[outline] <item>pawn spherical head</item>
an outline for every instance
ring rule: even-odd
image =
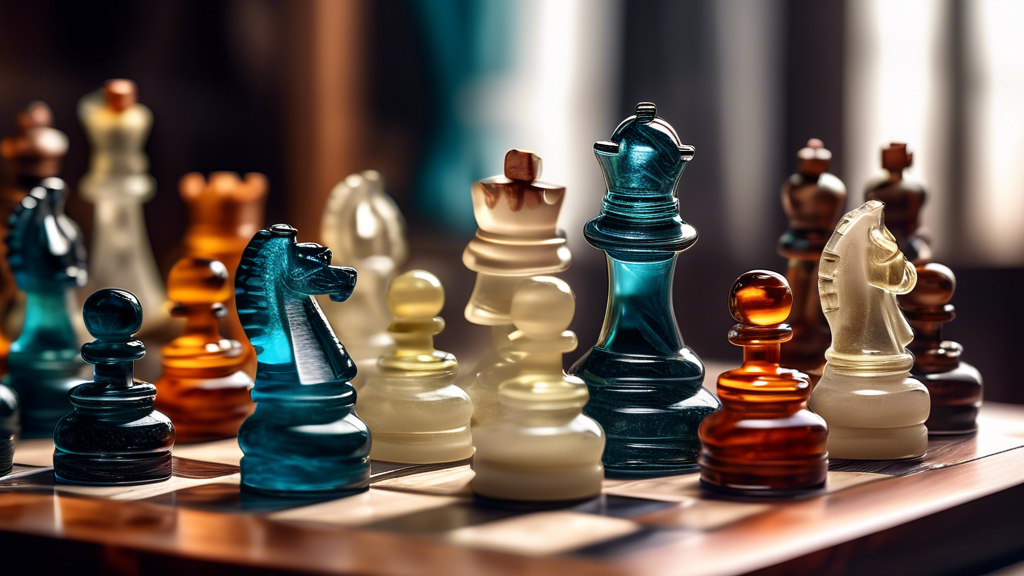
[[[755,270],[743,274],[734,283],[730,292],[729,307],[731,315],[738,323],[756,326],[773,326],[783,323],[789,316],[792,306],[792,292],[786,278],[774,272],[765,270]]]
[[[127,340],[141,328],[143,317],[142,307],[137,298],[129,291],[117,289],[102,289],[93,293],[86,301],[83,308],[83,316],[86,327],[92,336],[98,339],[117,340]]]
[[[393,280],[389,285],[386,296],[386,303],[389,310],[395,318],[408,319],[429,319],[435,317],[441,312],[445,300],[444,289],[437,277],[427,271],[419,270],[414,270],[402,274]]]
[[[525,334],[538,337],[558,335],[570,326],[575,310],[575,297],[567,283],[558,278],[541,276],[525,280],[517,289],[512,299],[510,315],[515,326]]]
[[[900,297],[901,303],[913,308],[940,308],[951,302],[956,286],[955,277],[951,269],[944,265],[936,263],[928,263],[917,267],[917,283],[915,287],[910,293]]]
[[[223,303],[229,300],[231,296],[231,290],[227,268],[221,262],[211,259],[184,257],[177,262],[169,273],[167,285],[168,295],[171,300],[183,304],[206,304]]]

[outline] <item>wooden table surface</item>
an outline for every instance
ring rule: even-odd
[[[464,498],[465,485],[458,486],[450,492],[414,489],[417,475],[381,482],[369,493],[321,505],[323,520],[301,508],[280,513],[223,512],[137,500],[124,500],[13,483],[0,489],[0,549],[35,563],[60,562],[61,549],[85,546],[85,558],[113,572],[180,573],[184,564],[190,573],[217,572],[225,565],[306,573],[414,575],[632,575],[782,573],[957,573],[955,569],[973,570],[1024,550],[1024,407],[987,403],[982,412],[980,434],[963,440],[933,442],[927,459],[897,476],[861,471],[851,462],[829,474],[840,483],[824,493],[800,500],[761,502],[716,500],[695,490],[695,475],[636,482],[608,481],[604,496],[663,503],[651,510],[626,519],[558,511],[518,516],[505,520],[439,535],[406,528],[400,515],[383,529],[343,525],[345,518],[326,518],[335,510],[371,509],[393,493],[410,498]],[[586,553],[559,551],[556,543],[574,529],[582,534],[606,529],[618,547],[591,546]],[[526,554],[513,540],[533,536],[540,544]],[[449,472],[464,484],[468,469],[462,467]],[[201,446],[182,450],[191,457],[202,454]],[[554,547],[546,550],[543,539],[551,539]]]

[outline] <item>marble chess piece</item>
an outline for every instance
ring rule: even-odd
[[[394,200],[385,192],[383,178],[377,171],[367,170],[347,177],[332,190],[323,214],[320,238],[338,260],[359,270],[359,281],[350,299],[344,303],[333,302],[326,298],[319,299],[323,311],[360,369],[352,383],[358,391],[364,382],[376,373],[377,361],[395,342],[388,330],[391,320],[385,301],[387,287],[407,260],[409,251],[405,220]]]
[[[134,379],[134,363],[145,355],[144,343],[132,337],[143,323],[143,312],[140,302],[128,291],[103,288],[91,295],[82,307],[85,325],[95,339],[82,347],[82,357],[95,367],[93,381],[77,385],[69,394],[74,410],[61,419],[54,431],[54,473],[57,481],[63,483],[93,485],[121,485],[149,483],[169,479],[172,473],[171,451],[175,438],[174,428],[169,418],[153,408],[157,390],[154,385]]]
[[[180,325],[172,320],[165,306],[166,292],[151,248],[142,206],[156,195],[156,181],[148,172],[150,161],[143,150],[153,122],[151,110],[137,101],[136,85],[130,80],[117,79],[108,81],[102,89],[87,95],[79,102],[78,113],[91,145],[91,155],[88,170],[79,183],[79,191],[83,199],[95,205],[89,291],[101,288],[115,287],[128,290],[137,296],[145,312],[145,323],[140,332],[140,337],[156,349],[137,367],[144,378],[155,378],[159,373],[159,345],[169,340]]]
[[[357,370],[323,315],[314,296],[326,294],[336,301],[348,299],[356,283],[356,270],[331,265],[331,250],[314,243],[296,243],[297,230],[285,224],[276,224],[255,234],[245,250],[236,275],[235,291],[240,321],[257,353],[258,366],[251,396],[257,407],[239,430],[239,445],[244,455],[241,461],[241,482],[243,489],[270,494],[311,497],[344,495],[368,489],[370,432],[353,411],[356,393],[350,383]]]
[[[509,336],[513,330],[510,309],[513,293],[523,280],[530,277],[561,272],[571,265],[571,256],[563,233],[557,230],[557,222],[566,188],[538,180],[542,171],[542,159],[531,152],[513,149],[505,155],[503,175],[489,178],[474,183],[471,194],[478,231],[463,253],[463,264],[477,274],[473,291],[465,309],[465,317],[471,323],[492,328],[490,347],[482,359],[467,373],[462,385],[470,395],[474,406],[473,426],[477,426],[492,421],[498,413],[497,387],[515,373],[515,361],[509,354]]]
[[[386,301],[390,314],[394,319],[388,331],[395,343],[390,351],[380,357],[378,374],[369,380],[359,392],[356,409],[359,416],[369,428],[373,439],[370,456],[374,460],[405,463],[428,464],[462,460],[474,455],[470,426],[473,409],[469,396],[453,383],[458,371],[458,362],[452,354],[434,349],[433,338],[444,329],[444,320],[438,316],[444,304],[444,291],[438,279],[428,272],[417,270],[399,275],[388,287]]]
[[[927,451],[927,430],[924,423],[929,417],[930,403],[927,387],[909,375],[915,358],[905,347],[913,340],[913,334],[897,303],[896,295],[910,293],[917,281],[916,269],[899,250],[895,239],[885,226],[882,202],[870,201],[844,216],[824,249],[819,268],[819,297],[832,334],[832,343],[826,354],[826,367],[810,398],[809,408],[826,420],[829,429],[828,448],[831,457],[842,459],[892,460],[919,457]]]
[[[189,173],[182,177],[179,184],[180,194],[188,209],[189,223],[184,238],[184,253],[188,256],[219,261],[226,267],[228,274],[228,286],[235,286],[235,274],[246,246],[254,234],[264,227],[264,215],[268,185],[266,177],[259,173],[248,173],[242,178],[235,172],[212,172],[208,179],[198,173]],[[256,355],[240,323],[233,290],[226,304],[226,313],[220,320],[221,328],[226,337],[239,342],[243,349],[245,370],[252,378],[256,369]]]
[[[587,386],[579,378],[566,375],[562,368],[562,355],[577,348],[577,337],[568,328],[574,315],[575,298],[565,281],[552,277],[536,277],[520,284],[512,300],[510,313],[517,330],[510,335],[512,353],[517,356],[518,373],[501,384],[498,391],[501,413],[495,420],[472,431],[477,451],[473,461],[475,476],[472,482],[473,492],[482,499],[539,503],[564,502],[591,498],[600,495],[604,474],[601,458],[605,447],[605,435],[600,425],[581,411],[588,400]]]
[[[246,354],[240,342],[220,336],[217,322],[227,311],[226,303],[232,294],[227,268],[217,260],[184,257],[175,264],[168,277],[168,294],[175,304],[171,311],[172,316],[185,319],[186,323],[183,333],[163,347],[161,360],[163,369],[161,376],[155,383],[158,393],[156,407],[170,417],[175,426],[178,442],[196,442],[236,436],[242,423],[255,408],[248,394],[253,382],[246,372]]]
[[[587,383],[591,396],[584,412],[602,425],[608,437],[603,463],[609,477],[644,477],[675,474],[695,470],[701,447],[697,431],[702,419],[720,407],[719,401],[702,386],[706,369],[695,353],[684,344],[673,307],[672,288],[678,254],[697,242],[697,231],[681,219],[675,189],[686,165],[692,160],[695,148],[682,143],[672,126],[658,116],[654,103],[639,103],[634,113],[616,128],[610,141],[597,142],[593,148],[607,185],[600,214],[588,222],[583,233],[589,244],[607,253],[610,282],[604,324],[598,341],[569,371]]]

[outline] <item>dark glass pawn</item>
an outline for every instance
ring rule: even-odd
[[[930,435],[951,435],[972,433],[977,429],[976,418],[982,402],[982,376],[976,368],[960,360],[964,348],[959,343],[942,339],[942,326],[955,318],[955,309],[950,303],[956,288],[955,276],[948,267],[935,263],[917,265],[918,282],[914,290],[898,297],[905,316],[916,334],[908,349],[913,352],[915,362],[911,373],[928,388],[931,404],[930,414],[925,424]]]
[[[792,337],[792,329],[784,322],[791,312],[793,297],[785,278],[774,272],[760,270],[744,273],[733,285],[729,300],[731,316],[738,322],[729,333],[729,342],[744,348],[744,360],[742,366],[719,376],[717,391],[724,408],[706,417],[699,430],[703,449],[699,462],[702,486],[715,491],[752,496],[787,496],[823,487],[827,473],[827,426],[823,419],[806,408],[811,389],[809,377],[801,372],[780,366],[780,345]]]
[[[86,300],[83,312],[86,327],[95,339],[81,347],[83,360],[94,365],[94,381],[81,384],[72,389],[69,395],[74,410],[59,421],[54,434],[54,472],[58,482],[92,485],[120,485],[149,483],[168,479],[172,474],[171,449],[176,435],[170,419],[154,409],[156,390],[154,384],[134,380],[134,362],[145,356],[145,347],[141,341],[132,337],[142,325],[142,307],[134,295],[125,290],[103,289],[95,292]]]
[[[894,142],[881,151],[882,167],[889,173],[884,177],[873,181],[868,184],[865,194],[865,201],[876,200],[884,204],[884,217],[886,226],[895,238],[901,252],[915,265],[926,263],[932,258],[932,251],[927,240],[918,233],[920,225],[920,214],[928,195],[924,183],[910,176],[906,171],[913,165],[913,153],[908,150],[907,144]]]

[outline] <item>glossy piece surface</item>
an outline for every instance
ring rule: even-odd
[[[833,458],[882,460],[921,457],[927,449],[927,431],[924,424],[929,414],[928,389],[909,375],[915,358],[905,349],[914,336],[897,303],[896,295],[911,292],[917,280],[916,269],[900,252],[895,240],[885,227],[882,203],[870,201],[844,216],[825,248],[819,267],[819,296],[832,333],[832,344],[826,353],[827,363],[822,377],[814,389],[809,402],[810,408],[825,419],[829,427],[828,451]]]
[[[583,411],[602,425],[608,438],[603,460],[608,476],[652,476],[679,473],[695,469],[700,447],[698,428],[703,418],[720,407],[718,400],[702,387],[705,366],[683,342],[672,305],[672,287],[677,255],[697,241],[697,231],[680,218],[674,189],[687,162],[693,158],[694,148],[681,143],[673,128],[657,116],[653,103],[638,103],[635,114],[621,123],[608,142],[597,142],[593,148],[608,187],[600,214],[586,225],[585,236],[590,244],[607,252],[610,290],[603,328],[597,344],[575,364],[570,372],[587,382],[591,399]]]
[[[465,460],[474,454],[470,429],[473,407],[468,394],[454,384],[459,365],[454,355],[434,348],[433,337],[444,329],[444,320],[438,316],[444,304],[444,290],[437,278],[427,271],[415,270],[400,275],[389,286],[386,299],[387,307],[394,320],[389,329],[389,335],[395,342],[393,349],[380,358],[378,374],[360,390],[357,403],[357,413],[370,429],[373,439],[370,458],[381,461],[424,464]]]
[[[149,483],[169,479],[172,472],[171,451],[175,438],[174,428],[169,418],[153,408],[157,390],[154,385],[134,379],[134,363],[145,355],[144,343],[132,337],[142,326],[143,312],[140,302],[130,292],[114,289],[104,289],[93,293],[86,301],[82,311],[86,327],[95,339],[82,346],[82,357],[95,367],[93,381],[77,385],[69,395],[75,410],[62,418],[54,431],[54,473],[58,482],[91,485],[120,485]]]
[[[64,182],[56,178],[48,178],[31,190],[15,210],[9,221],[10,232],[7,238],[8,260],[18,285],[27,294],[25,321],[19,338],[11,345],[8,375],[5,380],[19,395],[22,408],[21,421],[24,437],[51,437],[58,420],[72,410],[67,393],[81,381],[84,364],[79,354],[79,347],[71,317],[78,312],[74,291],[86,283],[85,252],[78,226],[64,214]]]
[[[579,378],[566,375],[562,369],[562,355],[575,349],[578,343],[575,334],[567,330],[574,315],[575,298],[565,281],[551,277],[538,277],[521,282],[512,300],[511,316],[517,329],[510,337],[512,354],[516,356],[519,373],[501,384],[497,393],[501,408],[499,417],[489,424],[474,429],[473,434],[477,452],[473,459],[474,476],[472,487],[477,495],[492,500],[509,500],[536,503],[566,502],[595,497],[601,493],[603,474],[601,461],[605,440],[601,426],[581,412],[588,399],[587,386]]]
[[[168,294],[175,305],[170,314],[186,320],[185,332],[162,348],[162,374],[155,384],[158,392],[157,407],[171,418],[176,430],[178,442],[194,442],[235,436],[243,421],[255,409],[248,394],[253,382],[245,370],[246,356],[240,342],[220,336],[217,320],[227,313],[226,304],[232,293],[227,270],[220,261],[186,257],[176,263],[168,276]]]
[[[44,179],[58,176],[68,147],[68,138],[64,133],[52,127],[53,117],[51,110],[45,103],[39,101],[30,103],[25,111],[18,114],[15,133],[0,140],[0,155],[4,163],[4,180],[0,185],[0,237],[5,238],[9,232],[8,219],[30,189],[40,184]],[[24,300],[19,293],[13,274],[7,261],[7,246],[0,241],[0,375],[6,374],[8,355],[12,341],[20,331],[24,313]]]
[[[916,358],[912,372],[928,389],[931,402],[931,411],[926,424],[930,435],[968,434],[977,430],[976,418],[982,402],[983,382],[981,374],[976,368],[960,360],[964,348],[959,343],[943,339],[942,327],[955,318],[955,310],[951,302],[956,286],[955,276],[948,267],[935,263],[917,265],[918,282],[914,290],[899,297],[899,302],[915,334],[915,339],[908,347]]]
[[[155,347],[172,338],[174,324],[164,305],[167,299],[165,289],[151,249],[142,206],[156,195],[156,181],[149,173],[149,159],[143,151],[153,123],[152,112],[137,100],[136,86],[131,80],[115,79],[107,82],[104,87],[83,97],[78,106],[78,115],[91,145],[89,169],[79,183],[79,192],[84,199],[95,205],[89,286],[93,288],[118,287],[130,291],[137,296],[145,312],[145,321],[138,336]],[[155,378],[159,371],[158,354],[152,354],[139,367],[142,376]]]
[[[737,323],[729,333],[730,341],[745,348],[743,366],[719,375],[716,390],[724,408],[708,416],[700,426],[700,436],[703,448],[700,460],[702,484],[711,489],[733,494],[757,496],[785,496],[824,487],[827,471],[827,428],[823,419],[806,408],[811,388],[809,377],[801,372],[780,366],[780,344],[792,337],[792,329],[784,322],[792,306],[792,295],[785,279],[774,272],[759,270],[746,273],[736,280],[730,293],[729,309]]]
[[[907,144],[894,142],[881,151],[882,166],[888,174],[869,183],[865,193],[865,201],[874,200],[884,203],[886,225],[892,233],[900,249],[909,260],[916,265],[926,263],[932,259],[932,252],[927,240],[918,234],[920,223],[920,212],[927,199],[928,194],[924,183],[908,175],[907,170],[913,165],[913,153],[908,150]]]
[[[319,302],[327,318],[360,369],[352,383],[358,390],[366,380],[376,373],[376,361],[395,343],[388,330],[392,320],[385,302],[386,289],[408,258],[409,247],[404,217],[392,198],[385,192],[383,178],[377,171],[368,170],[347,177],[332,190],[323,214],[320,234],[324,245],[331,249],[336,259],[359,270],[359,281],[350,299],[344,303],[333,302],[326,298],[320,298]]]
[[[530,151],[512,149],[505,155],[504,174],[475,182],[471,192],[478,231],[463,253],[463,261],[467,268],[477,273],[474,289],[465,309],[465,318],[476,325],[490,326],[492,331],[492,346],[478,364],[469,370],[460,384],[467,390],[474,403],[473,426],[491,422],[499,413],[498,386],[515,374],[515,360],[508,353],[508,337],[512,330],[510,307],[515,290],[524,279],[538,275],[558,273],[568,269],[571,263],[571,255],[563,234],[556,229],[566,189],[562,186],[541,181],[542,160]]]
[[[184,240],[185,253],[192,257],[216,260],[224,264],[229,274],[228,286],[235,286],[235,274],[243,252],[251,237],[264,226],[264,216],[268,184],[265,175],[258,173],[247,173],[243,179],[233,172],[213,172],[207,179],[197,172],[184,175],[179,184],[180,194],[189,210],[189,223]],[[240,323],[236,308],[233,290],[226,304],[227,312],[220,320],[221,328],[226,336],[241,343],[245,357],[246,372],[251,376],[255,375],[256,355]]]
[[[240,321],[256,351],[258,364],[252,398],[257,408],[239,430],[239,445],[245,455],[241,461],[242,487],[271,494],[306,495],[342,494],[362,491],[368,488],[370,435],[364,423],[354,414],[355,392],[350,383],[357,368],[336,337],[313,296],[326,294],[334,301],[346,301],[356,284],[356,270],[331,265],[331,250],[313,243],[296,243],[297,230],[283,223],[255,233],[245,250],[236,275],[235,291]]]
[[[782,204],[789,221],[789,229],[780,237],[776,249],[779,254],[788,259],[786,276],[793,293],[793,310],[788,319],[793,331],[793,338],[781,344],[782,364],[807,373],[814,384],[820,376],[825,363],[824,354],[830,343],[831,335],[821,308],[817,287],[818,265],[824,247],[839,221],[845,207],[846,189],[842,181],[828,171],[831,165],[832,154],[819,139],[812,139],[797,153],[797,170],[783,184],[781,192]]]

